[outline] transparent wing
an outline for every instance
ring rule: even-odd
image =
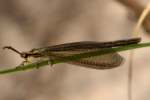
[[[116,67],[118,67],[123,61],[124,60],[122,56],[121,57],[118,53],[114,52],[116,53],[111,53],[98,56],[91,57],[79,59],[79,60],[71,61],[67,62],[67,63],[83,66],[88,68],[103,69],[110,69]],[[58,59],[62,58],[63,60],[63,57],[70,56],[75,54],[79,54],[91,51],[97,51],[95,50],[81,50],[79,51],[67,51],[57,52],[53,52],[53,56],[51,56],[49,57],[55,59],[60,58]],[[100,50],[99,48],[98,50]]]
[[[92,50],[90,49],[95,49],[108,48],[121,46],[126,45],[132,44],[136,44],[141,41],[141,38],[137,37],[138,38],[133,38],[121,40],[112,41],[102,42],[86,41],[75,42],[62,44],[51,46],[41,48],[30,50],[32,51],[37,50],[38,52],[53,51],[51,52],[55,51],[53,52],[57,51],[59,52],[62,51],[77,50],[88,49]]]
[[[81,59],[77,61],[67,62],[69,63],[77,65],[79,65],[90,68],[101,69],[110,69],[116,67],[118,67],[123,61],[124,60],[123,57],[122,58],[119,54],[115,53],[110,53],[112,54],[106,54],[99,56],[92,57],[86,58]]]

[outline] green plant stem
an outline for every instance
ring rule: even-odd
[[[13,68],[6,69],[2,70],[0,70],[0,74],[13,73],[11,72],[23,71],[35,68],[45,67],[44,66],[49,64],[50,62],[53,65],[54,64],[66,62],[76,60],[80,60],[78,59],[84,58],[96,56],[100,56],[101,55],[110,53],[123,51],[135,49],[139,48],[148,47],[150,46],[150,42],[147,43],[134,44],[123,46],[122,46],[114,48],[108,48],[103,50],[91,52],[84,53],[72,55],[72,56],[63,57],[63,59],[56,59],[49,61],[51,60],[42,60],[32,63],[24,65],[20,65]]]

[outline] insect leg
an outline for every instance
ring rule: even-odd
[[[53,64],[53,61],[51,57],[48,57],[48,66],[49,64],[51,68]]]

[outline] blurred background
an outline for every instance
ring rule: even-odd
[[[10,45],[21,51],[27,51],[33,48],[37,48],[52,45],[71,42],[80,41],[107,41],[130,38],[132,36],[132,32],[137,22],[139,16],[147,4],[149,0],[0,0],[0,48],[2,48],[4,46]],[[119,53],[125,58],[125,62],[120,67],[109,70],[102,70],[90,69],[74,65],[66,64],[58,64],[53,66],[52,68],[49,66],[43,68],[20,72],[4,75],[0,75],[0,100],[127,100],[127,91],[129,59],[129,51]],[[149,100],[150,96],[149,94],[150,90],[150,61],[149,63],[150,55],[149,48],[135,50],[133,62],[133,83],[132,87],[133,91],[133,100]],[[23,60],[20,56],[13,52],[8,50],[4,51],[5,50],[0,49],[0,67],[1,69],[10,68],[20,64]],[[150,41],[150,34],[150,18],[149,14],[145,20],[143,26],[140,31],[142,33],[141,37],[143,42]]]

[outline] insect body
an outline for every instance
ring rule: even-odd
[[[6,49],[4,48],[10,49],[19,54],[20,54],[21,57],[25,59],[25,61],[27,61],[29,57],[37,58],[39,57],[43,58],[58,59],[63,59],[64,57],[71,56],[75,54],[79,54],[94,51],[102,51],[108,48],[114,48],[120,46],[128,45],[131,44],[135,44],[141,41],[141,38],[133,38],[131,39],[119,40],[115,41],[105,42],[97,42],[89,41],[75,42],[63,44],[52,46],[45,47],[41,48],[33,49],[31,51],[27,52],[20,52],[12,47],[11,46],[7,46],[3,48]],[[121,56],[116,52],[112,53],[111,53],[98,56],[90,57],[90,56],[86,58],[82,58],[78,60],[66,62],[69,63],[79,65],[91,68],[102,69],[110,69],[119,66],[123,61],[123,57]]]

